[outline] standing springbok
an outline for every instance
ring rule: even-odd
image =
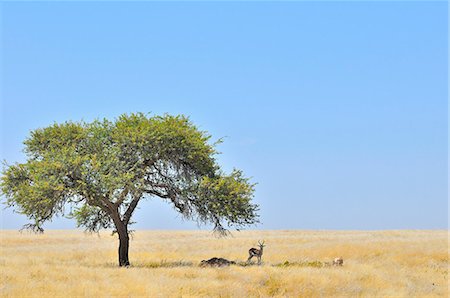
[[[251,259],[256,256],[258,260],[258,265],[262,264],[261,263],[261,260],[263,252],[263,248],[265,245],[264,246],[265,241],[262,242],[258,241],[258,246],[259,244],[260,249],[254,248],[249,249],[249,257],[247,261],[248,262],[250,262]]]

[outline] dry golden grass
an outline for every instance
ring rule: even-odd
[[[269,296],[310,297],[448,297],[448,231],[382,231],[378,232],[322,231],[253,231],[235,232],[232,237],[217,239],[208,232],[200,231],[144,231],[135,233],[130,248],[131,268],[120,268],[116,266],[118,240],[105,232],[99,236],[86,234],[80,231],[47,231],[43,236],[13,231],[0,231],[0,269],[0,297],[16,297],[31,296],[38,297],[65,296],[102,297],[106,296],[129,297],[139,296],[156,297],[196,297],[200,296],[227,297],[265,297]],[[264,239],[266,243],[262,266],[234,266],[223,268],[201,268],[197,266],[201,260],[213,257],[223,257],[231,260],[245,261],[248,249],[255,246],[258,239]],[[343,257],[344,267],[320,267],[321,262],[329,262],[335,257]],[[288,261],[290,266],[273,266]]]

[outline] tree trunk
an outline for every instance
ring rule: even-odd
[[[130,239],[128,236],[128,232],[125,227],[125,232],[118,232],[119,234],[119,266],[128,266],[130,265],[130,261],[128,259],[128,248],[130,244]]]
[[[119,239],[119,247],[118,251],[119,259],[119,266],[130,266],[128,254],[129,248],[129,237],[128,232],[126,227],[123,229],[118,229]]]
[[[119,247],[119,251],[118,249],[119,257],[119,266],[130,266],[128,254],[129,246],[129,239],[128,235],[124,235],[126,236],[119,236],[119,242],[120,240]]]

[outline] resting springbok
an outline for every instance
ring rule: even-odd
[[[249,249],[249,257],[247,261],[247,262],[251,262],[250,261],[253,257],[257,257],[258,261],[258,265],[262,264],[261,263],[261,260],[263,252],[263,248],[265,245],[264,246],[265,241],[262,242],[258,241],[258,246],[259,244],[260,249],[254,248]]]
[[[339,257],[340,258],[335,258],[333,261],[333,265],[336,266],[343,266],[343,259]]]

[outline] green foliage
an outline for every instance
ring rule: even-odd
[[[78,227],[84,226],[88,231],[93,232],[97,232],[102,229],[113,228],[114,224],[108,214],[104,212],[101,208],[85,204],[80,207],[75,208],[68,217],[76,218]]]
[[[209,142],[211,137],[206,132],[198,130],[185,116],[173,116],[167,115],[150,117],[141,113],[127,115],[123,115],[114,121],[104,120],[97,120],[91,123],[79,122],[67,122],[32,131],[29,138],[24,142],[28,161],[24,163],[5,166],[0,182],[1,192],[6,198],[5,203],[33,221],[30,227],[39,230],[42,224],[56,215],[63,215],[67,206],[73,207],[69,215],[76,219],[79,226],[83,226],[92,231],[130,223],[130,219],[139,201],[143,198],[154,196],[167,200],[179,212],[186,218],[196,220],[200,223],[213,223],[216,231],[223,232],[229,225],[238,228],[258,222],[257,205],[251,203],[254,187],[240,170],[235,170],[229,175],[223,174],[215,159],[217,152]]]
[[[215,224],[215,228],[220,231],[222,227],[221,221],[225,220],[227,225],[241,227],[253,223],[257,210],[257,206],[250,203],[254,190],[254,184],[249,183],[249,179],[244,177],[242,172],[238,170],[234,170],[230,175],[218,175],[211,177],[206,176],[202,178],[198,187],[196,200],[193,200],[196,210],[199,215],[199,220],[203,222],[211,222]]]

